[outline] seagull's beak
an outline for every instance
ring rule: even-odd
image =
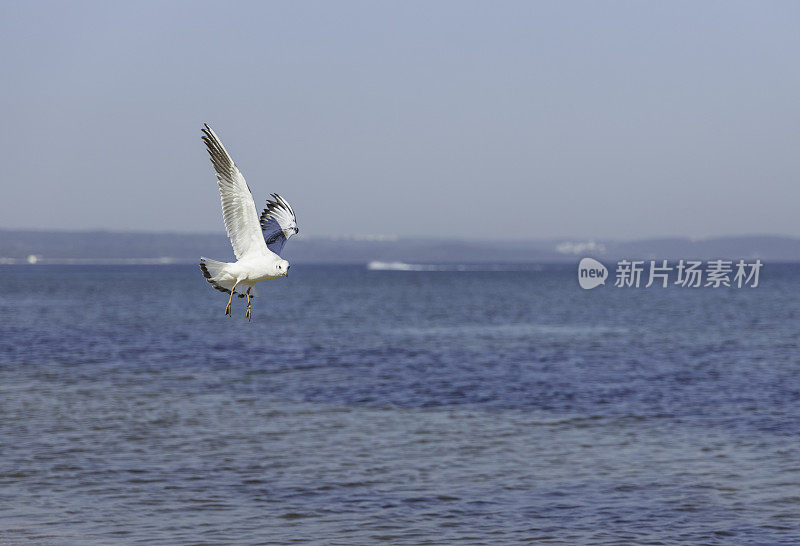
[[[288,277],[288,274],[290,266],[288,266],[286,272],[284,274],[285,277]]]

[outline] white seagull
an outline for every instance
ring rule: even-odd
[[[217,176],[225,226],[237,261],[233,263],[222,262],[202,257],[200,267],[206,279],[215,289],[230,294],[225,314],[231,316],[231,299],[241,285],[247,286],[246,292],[237,292],[240,298],[247,297],[246,317],[251,320],[251,298],[258,295],[254,286],[259,281],[287,276],[291,264],[279,256],[286,241],[293,235],[298,233],[295,214],[291,206],[278,194],[273,193],[259,219],[251,192],[243,176],[215,133],[208,125],[204,124],[202,139],[205,143]]]

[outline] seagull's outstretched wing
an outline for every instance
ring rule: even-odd
[[[251,192],[243,176],[213,130],[205,123],[202,138],[206,145],[213,165],[217,175],[225,226],[237,260],[252,252],[269,252],[265,247],[265,242],[260,229],[258,216]]]
[[[291,205],[278,194],[271,194],[273,199],[268,199],[267,206],[263,211],[260,219],[263,236],[269,249],[276,254],[280,254],[286,241],[293,235],[299,232],[296,222],[296,217]]]

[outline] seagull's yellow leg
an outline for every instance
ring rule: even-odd
[[[251,288],[250,286],[246,292],[247,302],[246,316],[249,322],[251,319],[251,301],[250,292]]]
[[[228,303],[226,308],[225,313],[227,316],[231,316],[231,303],[233,295],[235,291],[236,286],[238,285],[238,280],[234,285],[230,292],[230,295]]]

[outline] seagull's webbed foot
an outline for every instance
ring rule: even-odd
[[[250,322],[251,320],[251,304],[250,289],[249,287],[246,293],[247,298],[247,302],[246,317]]]
[[[228,303],[226,307],[226,311],[225,312],[226,316],[232,316],[231,313],[231,305],[232,299],[236,289],[237,283],[239,282],[235,283],[230,292],[230,295]]]

